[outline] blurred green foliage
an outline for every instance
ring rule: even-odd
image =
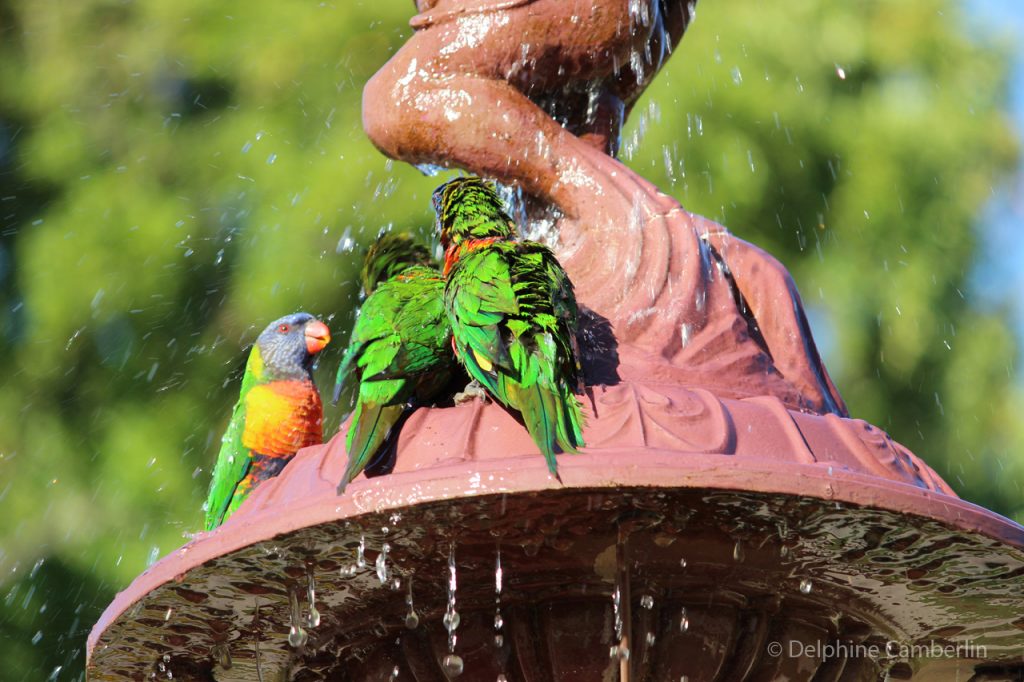
[[[361,85],[409,35],[410,3],[169,0],[0,0],[0,360],[0,655],[6,680],[81,679],[87,631],[117,590],[200,527],[200,507],[249,343],[268,320],[300,308],[330,318],[336,338],[319,369],[326,386],[346,340],[357,290],[358,254],[336,252],[347,231],[363,244],[387,224],[426,230],[433,179],[381,157],[363,136],[360,123]],[[1007,53],[969,26],[955,0],[727,0],[702,0],[689,35],[636,109],[625,137],[624,158],[692,209],[719,221],[783,259],[799,283],[831,371],[853,414],[880,425],[932,464],[964,497],[1024,521],[1024,422],[1017,417],[1024,403],[1013,367],[1017,346],[1002,310],[981,306],[970,290],[984,204],[1016,165],[1018,144],[1005,115]],[[328,407],[329,434],[341,415]]]

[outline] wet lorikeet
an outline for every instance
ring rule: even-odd
[[[581,380],[576,335],[578,311],[571,282],[550,250],[537,242],[517,241],[515,227],[492,186],[479,178],[469,177],[449,181],[434,192],[433,201],[445,254],[445,302],[453,333],[457,357],[471,377],[479,381],[498,402],[521,413],[526,428],[545,457],[550,471],[557,477],[556,451],[573,452],[583,446],[581,409],[574,393]]]
[[[328,326],[306,313],[295,313],[274,321],[258,337],[250,353],[242,380],[240,395],[225,433],[214,470],[206,505],[205,529],[211,530],[222,524],[260,483],[277,475],[300,448],[322,443],[322,405],[311,371],[314,358],[330,341]]]
[[[345,384],[358,381],[358,392],[347,435],[348,466],[338,488],[338,494],[369,464],[394,446],[402,421],[418,407],[431,404],[445,389],[459,371],[451,347],[451,333],[443,302],[444,280],[425,247],[416,242],[407,234],[388,233],[382,236],[368,251],[362,272],[363,288],[367,295],[353,329],[350,341],[338,371],[335,392],[336,402]]]

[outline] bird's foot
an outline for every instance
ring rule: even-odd
[[[471,401],[477,397],[486,403],[490,400],[489,393],[482,387],[480,383],[474,380],[467,384],[463,391],[456,393],[453,398],[456,405]]]

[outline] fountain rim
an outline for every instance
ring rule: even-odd
[[[274,504],[258,507],[261,496],[254,495],[231,521],[211,532],[204,532],[160,559],[119,592],[96,622],[87,640],[87,667],[105,632],[136,603],[163,584],[182,580],[188,572],[216,558],[303,528],[426,504],[479,497],[587,490],[614,490],[622,494],[634,490],[709,490],[778,495],[814,499],[897,513],[935,521],[962,533],[976,534],[1024,551],[1024,526],[973,503],[935,491],[848,470],[830,470],[821,464],[779,463],[776,459],[722,455],[681,456],[678,451],[622,449],[559,457],[562,484],[550,476],[541,457],[513,457],[501,460],[460,462],[353,482],[341,498],[333,495],[334,484],[320,476],[329,492],[308,495],[306,504],[289,504],[285,510]],[[290,466],[324,455],[326,444],[304,449]]]

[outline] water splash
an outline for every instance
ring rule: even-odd
[[[448,170],[444,167],[439,165],[423,163],[425,164],[415,164],[415,166],[424,176],[432,177],[436,176],[443,171]]]
[[[358,569],[363,569],[367,567],[367,564],[365,556],[365,536],[361,533],[357,551],[357,556],[356,565]]]
[[[801,581],[799,585],[799,589],[802,594],[810,594],[813,588],[811,580],[805,578]]]

